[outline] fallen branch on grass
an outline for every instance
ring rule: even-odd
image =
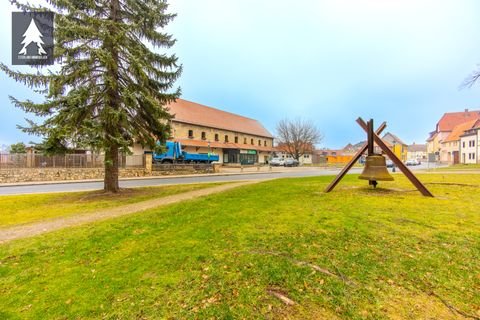
[[[275,289],[268,289],[267,292],[272,295],[279,299],[284,303],[287,305],[295,305],[296,303],[285,295],[279,291]]]
[[[461,310],[454,306],[446,300],[434,292],[432,291],[428,294],[435,297],[439,300],[449,309],[454,313],[456,313],[462,315],[463,317],[478,320],[480,320],[480,317],[475,315],[469,314]]]
[[[330,271],[317,265],[304,261],[296,260],[289,257],[286,253],[271,251],[246,251],[244,252],[238,252],[240,253],[257,254],[262,255],[266,255],[281,256],[285,257],[296,265],[299,266],[307,266],[311,268],[316,271],[320,272],[326,275],[337,278],[343,281],[346,285],[354,286],[355,282],[349,279],[343,274],[339,271],[337,267],[335,267],[336,273]]]
[[[441,185],[458,186],[469,187],[480,188],[480,185],[469,184],[459,183],[440,182],[430,182],[428,183],[423,183],[426,185]]]

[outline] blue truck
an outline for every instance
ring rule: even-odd
[[[205,154],[189,153],[182,150],[181,142],[166,141],[166,152],[160,154],[158,153],[153,153],[153,161],[156,163],[210,163],[214,162],[219,161],[219,155],[210,153]]]

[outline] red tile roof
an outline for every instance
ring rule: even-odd
[[[454,128],[462,123],[476,119],[480,119],[480,110],[470,111],[467,109],[463,112],[459,112],[445,113],[439,121],[437,125],[437,132],[446,131],[452,131]]]
[[[248,134],[270,138],[274,138],[262,125],[259,121],[228,112],[181,99],[175,100],[177,101],[166,106],[174,116],[173,121],[226,130]]]
[[[460,124],[454,127],[452,131],[446,139],[442,141],[442,143],[447,142],[456,141],[460,140],[460,136],[464,134],[465,131],[471,129],[477,125],[479,121],[478,119],[474,119]]]

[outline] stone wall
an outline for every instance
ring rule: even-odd
[[[87,180],[90,179],[103,179],[104,175],[104,168],[26,168],[18,169],[4,169],[0,170],[0,183],[34,182],[49,181]],[[134,168],[120,169],[119,171],[120,177],[126,178],[131,177],[159,176],[170,175],[192,174],[207,173],[212,172],[209,170],[197,170],[192,167],[191,169],[175,170],[150,171],[143,168]]]

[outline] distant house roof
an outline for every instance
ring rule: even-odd
[[[361,141],[355,144],[348,143],[342,150],[345,152],[349,153],[358,151],[367,141]]]
[[[279,145],[275,147],[275,151],[280,152],[288,152],[288,146],[285,144],[280,143]],[[311,145],[313,144],[307,144],[305,147],[305,151],[309,153],[313,153],[313,152],[315,148]]]
[[[270,138],[274,138],[267,129],[265,129],[259,121],[232,113],[206,106],[196,103],[181,99],[177,99],[176,102],[171,103],[166,106],[174,117],[173,121],[185,123],[226,130],[242,133],[260,136]]]
[[[437,124],[436,132],[447,131],[453,131],[454,128],[462,123],[476,119],[480,119],[480,110],[468,111],[470,110],[466,109],[462,112],[457,112],[445,113],[442,117]]]
[[[406,143],[405,143],[397,136],[389,132],[387,132],[382,138],[382,139],[384,142],[388,142],[390,145],[399,144],[406,145]]]
[[[408,146],[407,149],[408,152],[426,152],[427,150],[427,145],[425,144],[415,144],[415,143],[413,144]]]
[[[466,130],[472,129],[473,128],[478,124],[479,120],[480,119],[475,119],[465,122],[464,122],[454,127],[452,131],[442,143],[456,141],[460,140],[460,136],[464,134]]]
[[[315,150],[315,154],[321,156],[336,156],[343,155],[343,149],[339,150],[331,149],[317,149],[319,150]]]

